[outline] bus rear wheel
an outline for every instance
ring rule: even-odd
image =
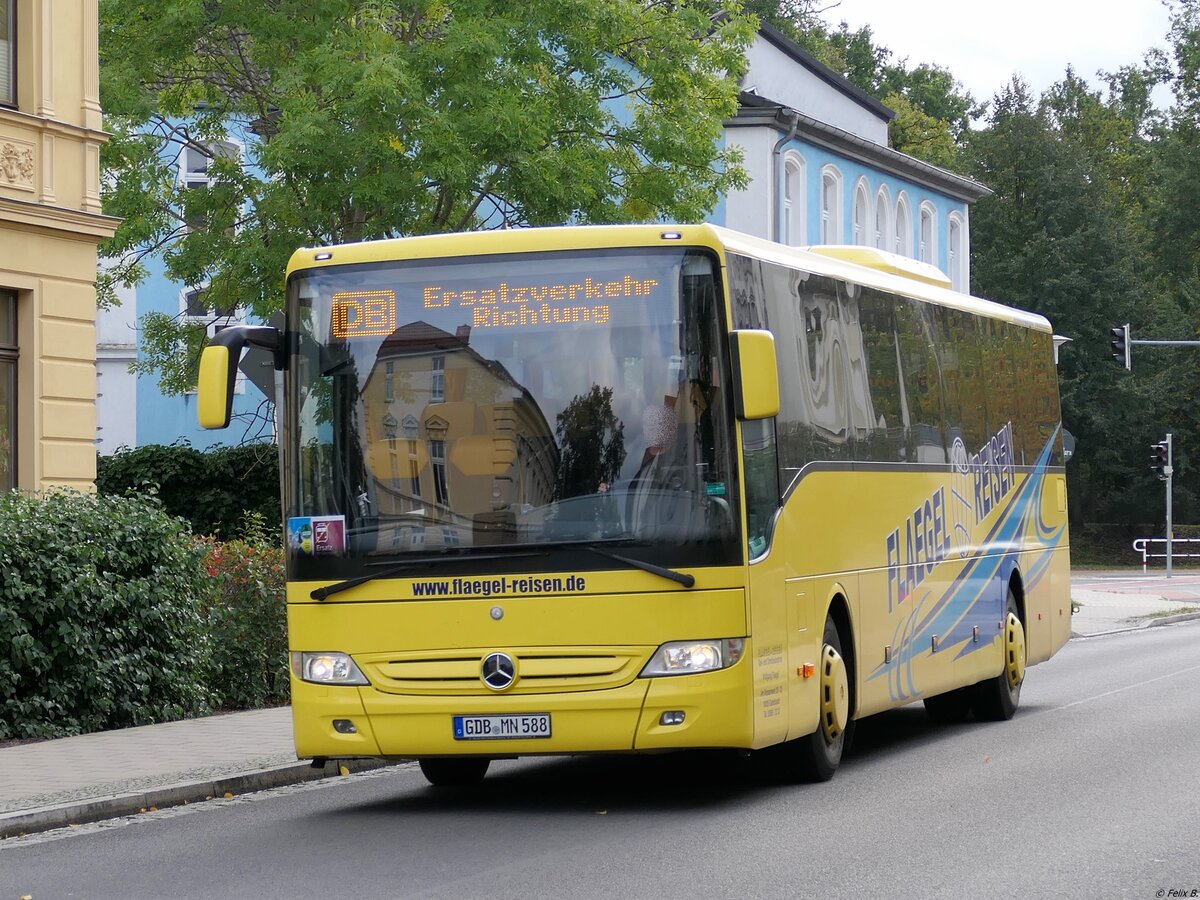
[[[491,760],[485,757],[469,757],[465,758],[424,758],[419,760],[419,765],[424,776],[431,785],[438,787],[464,787],[479,784],[484,779]]]
[[[972,708],[977,718],[986,721],[1004,721],[1012,718],[1018,706],[1026,665],[1026,652],[1025,635],[1015,595],[1010,586],[1007,595],[1006,611],[1002,637],[1004,656],[1004,665],[999,675],[975,685],[972,701]]]

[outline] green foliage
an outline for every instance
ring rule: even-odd
[[[38,498],[12,492],[0,496],[0,737],[50,737],[166,721],[206,712],[210,698],[203,684],[207,647],[200,610],[209,584],[202,553],[182,522],[167,515],[156,501],[57,492]]]
[[[894,148],[939,166],[952,167],[956,161],[956,145],[948,123],[924,112],[903,95],[898,93],[890,93],[882,101],[897,115],[889,124],[889,139]]]
[[[168,513],[187,520],[195,533],[224,537],[241,537],[243,521],[248,513],[257,514],[264,522],[281,523],[277,450],[274,445],[256,444],[226,448],[221,446],[203,453],[182,442],[171,445],[149,445],[134,449],[123,448],[111,456],[98,458],[96,486],[100,493],[120,496],[150,492],[155,493]]]
[[[251,514],[243,528],[244,539],[222,542],[206,541],[206,566],[213,583],[203,611],[211,649],[208,685],[218,706],[228,709],[246,709],[287,703],[289,696],[284,560],[276,529],[270,532],[260,516]]]
[[[462,230],[546,224],[702,219],[728,189],[746,183],[737,149],[721,147],[722,121],[734,113],[752,25],[735,0],[647,3],[640,0],[534,0],[518,4],[491,0],[215,0],[148,4],[141,0],[101,0],[101,95],[112,140],[104,146],[105,211],[124,220],[102,253],[119,262],[99,280],[103,296],[144,277],[144,255],[161,252],[169,279],[205,287],[211,307],[243,307],[264,320],[280,307],[286,262],[300,246]],[[156,322],[157,361],[170,371],[164,385],[176,391],[188,387],[187,358]],[[176,176],[178,161],[188,148],[210,155],[208,190],[187,190]],[[230,138],[244,143],[245,164],[210,148]]]

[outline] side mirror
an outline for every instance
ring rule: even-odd
[[[201,427],[208,429],[219,429],[227,427],[230,421],[236,374],[242,351],[248,343],[278,353],[283,345],[279,329],[269,326],[233,326],[222,330],[215,335],[202,353],[198,385],[198,416]]]
[[[738,418],[744,420],[755,420],[775,417],[780,409],[780,394],[777,364],[773,335],[767,330],[738,330],[731,333],[731,352],[732,356],[735,394],[735,411]]]

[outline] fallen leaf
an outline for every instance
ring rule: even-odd
[[[339,767],[339,771],[342,776],[348,776],[350,773],[349,768],[343,765]]]
[[[232,799],[234,795],[230,792],[225,792],[222,796],[226,799]]]
[[[990,762],[992,756],[985,754],[983,758],[983,760],[986,764],[986,762]]]

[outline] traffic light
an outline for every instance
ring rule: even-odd
[[[1126,324],[1122,326],[1110,328],[1112,353],[1114,359],[1126,369],[1131,370],[1130,324]]]
[[[1170,461],[1170,456],[1169,445],[1167,441],[1163,441],[1151,445],[1150,467],[1155,473],[1160,480],[1166,480],[1167,476],[1167,471]]]

